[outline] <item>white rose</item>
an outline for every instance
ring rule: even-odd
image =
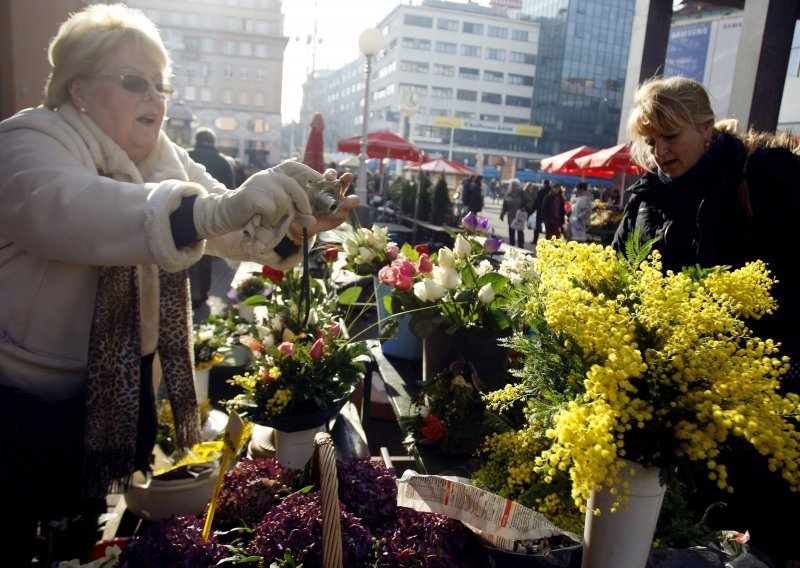
[[[484,304],[488,304],[492,302],[495,297],[495,293],[491,284],[489,283],[482,287],[478,293],[478,297],[480,301]]]
[[[357,257],[356,255],[355,262],[358,264],[362,264],[367,263],[373,260],[376,256],[376,252],[369,248],[361,246],[363,247],[359,247],[359,253]]]
[[[456,265],[456,261],[455,257],[453,253],[450,249],[446,247],[442,247],[438,253],[437,261],[440,266],[447,269],[455,269]]]
[[[439,284],[432,279],[426,278],[414,284],[413,288],[414,294],[417,298],[424,302],[431,301],[436,301],[442,298],[445,293],[445,289]]]
[[[448,290],[454,290],[461,284],[461,280],[460,276],[456,270],[450,268],[436,267],[433,268],[433,278],[439,285]]]

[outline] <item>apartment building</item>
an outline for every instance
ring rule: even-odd
[[[251,167],[262,168],[277,163],[281,158],[281,98],[283,57],[288,38],[283,35],[282,0],[172,0],[165,2],[158,0],[128,0],[127,5],[141,10],[158,26],[173,59],[173,85],[175,93],[168,109],[168,121],[165,128],[173,140],[184,145],[192,145],[192,133],[200,126],[213,128],[217,134],[217,146],[223,151],[238,158]]]

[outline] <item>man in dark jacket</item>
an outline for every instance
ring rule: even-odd
[[[551,189],[551,183],[549,179],[545,179],[542,186],[538,190],[531,210],[528,211],[529,215],[537,214],[535,224],[532,244],[536,245],[539,236],[541,231],[541,227],[543,220],[543,216],[537,213],[542,210],[541,209],[542,202]]]
[[[195,146],[188,152],[192,160],[203,165],[211,176],[229,189],[236,189],[234,173],[229,161],[215,146],[215,133],[209,128],[199,128],[195,135]],[[211,270],[212,258],[205,254],[199,261],[190,267],[188,271],[190,279],[192,306],[195,310],[207,301],[211,285]]]

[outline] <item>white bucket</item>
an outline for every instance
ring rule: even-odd
[[[316,433],[326,431],[325,423],[319,426],[311,429],[294,432],[286,432],[275,429],[275,440],[276,452],[275,457],[277,461],[286,467],[300,470],[304,469],[307,463],[312,457],[314,448],[313,443]]]

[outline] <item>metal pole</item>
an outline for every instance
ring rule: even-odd
[[[356,193],[361,199],[362,205],[368,206],[366,179],[367,162],[368,132],[369,109],[370,91],[371,65],[372,55],[366,54],[366,79],[365,88],[364,109],[362,125],[362,132],[359,159],[360,161],[356,189]]]

